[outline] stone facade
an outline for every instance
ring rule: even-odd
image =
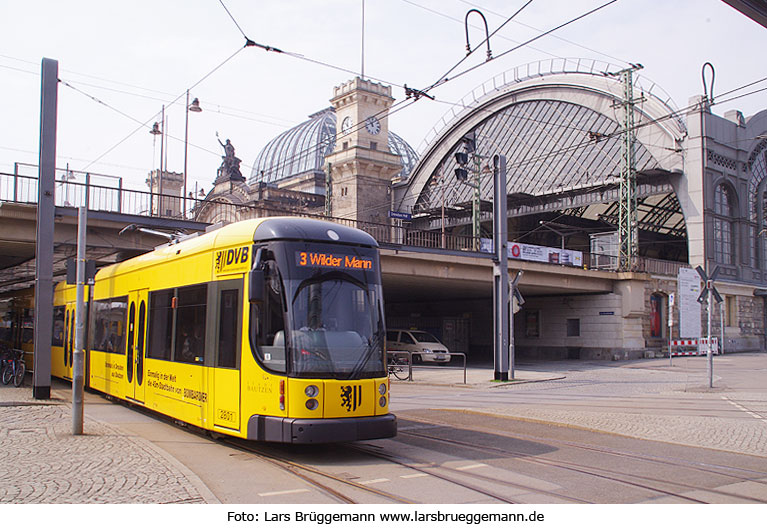
[[[331,167],[332,195],[331,214],[335,217],[354,219],[364,222],[387,223],[391,202],[391,189],[392,179],[402,167],[399,157],[388,150],[388,110],[394,100],[391,96],[391,87],[356,78],[335,88],[332,103],[335,108],[338,123],[335,150],[326,158]]]
[[[212,222],[229,222],[251,217],[293,214],[322,215],[329,210],[332,217],[350,219],[363,223],[389,224],[388,213],[391,203],[391,181],[402,168],[400,157],[389,151],[388,110],[393,101],[390,87],[356,78],[335,88],[331,103],[335,106],[338,123],[334,150],[326,159],[331,169],[330,186],[330,209],[326,204],[326,182],[320,174],[312,172],[282,180],[272,185],[260,183],[250,187],[243,179],[217,179],[214,187],[205,199],[211,204],[201,204],[195,211],[196,220]]]
[[[154,216],[160,215],[168,217],[181,217],[183,206],[184,174],[182,173],[154,170],[149,175],[147,182],[150,188],[151,194],[160,194],[152,196],[154,200],[150,206],[151,214]]]

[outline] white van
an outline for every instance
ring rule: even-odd
[[[405,351],[412,352],[413,363],[428,362],[448,363],[451,358],[447,347],[431,334],[427,332],[418,330],[387,330],[387,351]]]

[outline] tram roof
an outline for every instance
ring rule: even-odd
[[[229,224],[209,232],[190,236],[178,242],[165,244],[149,252],[122,262],[105,267],[98,271],[96,279],[129,272],[181,256],[186,256],[236,246],[277,239],[325,242],[340,242],[375,247],[379,247],[374,238],[362,230],[327,221],[308,218],[286,217],[271,217],[246,220]]]

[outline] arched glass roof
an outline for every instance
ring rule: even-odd
[[[534,100],[514,104],[488,118],[474,129],[477,141],[477,152],[488,156],[493,153],[503,153],[507,158],[508,192],[538,196],[591,187],[617,181],[621,165],[621,136],[614,134],[621,128],[615,120],[584,106],[560,101]],[[453,176],[456,166],[454,152],[463,151],[463,144],[459,142],[443,159],[442,174],[447,177],[432,176],[417,200],[414,210],[417,212],[439,207],[443,201],[454,205],[472,200],[473,189],[458,182]],[[636,168],[639,172],[656,167],[657,163],[647,149],[637,141],[635,146]],[[485,174],[480,183],[482,197],[492,197],[492,178]],[[481,160],[483,164],[491,162],[489,158]]]
[[[334,150],[336,134],[336,116],[333,108],[329,107],[310,116],[308,120],[278,135],[265,146],[256,158],[249,181],[250,186],[260,182],[271,184],[288,178],[311,173],[322,173],[325,169],[325,157]],[[403,179],[408,177],[417,160],[417,155],[410,145],[396,134],[390,131],[388,141],[389,150],[400,157],[403,167],[399,175]]]

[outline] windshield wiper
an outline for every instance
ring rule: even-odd
[[[378,351],[378,347],[382,342],[381,340],[382,332],[379,331],[375,336],[372,342],[368,347],[364,355],[355,366],[353,370],[348,375],[347,379],[352,380],[358,379],[366,365],[370,360],[372,355]]]

